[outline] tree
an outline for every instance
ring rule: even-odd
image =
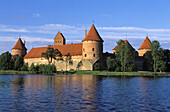
[[[51,63],[53,58],[56,59],[56,56],[60,56],[61,57],[62,56],[61,52],[57,49],[54,50],[52,47],[48,47],[45,53],[44,51],[41,55],[43,57],[47,59],[49,63]]]
[[[21,58],[19,55],[14,63],[14,70],[21,70],[21,68],[23,65],[24,64],[22,56]]]
[[[115,53],[116,57],[117,62],[118,60],[117,64],[116,71],[120,70],[124,72],[128,72],[127,71],[129,72],[134,70],[135,67],[134,64],[135,57],[134,59],[135,55],[135,51],[129,43],[130,42],[126,42],[126,44],[123,40],[119,40],[117,43],[118,45],[118,49],[116,51],[116,55]]]
[[[158,41],[154,40],[153,42],[152,40],[151,47],[151,51],[152,49],[151,53],[153,58],[153,67],[155,74],[157,71],[158,70],[161,72],[165,70],[166,68],[166,63],[164,57],[165,57],[164,54],[164,50],[160,47],[160,43]]]
[[[95,63],[94,66],[94,70],[100,70],[101,68],[101,64],[99,63]]]
[[[118,67],[118,64],[116,60],[117,59],[112,59],[111,57],[107,57],[106,63],[107,65],[107,69],[110,71],[115,71],[116,67],[117,65]]]
[[[29,68],[30,73],[31,72],[35,72],[36,70],[36,68],[33,63],[32,63],[30,67]]]
[[[0,55],[0,70],[11,70],[13,68],[12,65],[12,58],[11,60],[12,56],[8,51]]]
[[[164,50],[161,48],[160,47],[158,54],[159,55],[158,60],[158,70],[161,72],[166,70],[166,64]]]
[[[23,64],[22,68],[21,66],[21,71],[28,71],[28,66],[25,64]]]

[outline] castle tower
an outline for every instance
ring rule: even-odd
[[[63,33],[58,32],[54,39],[54,46],[63,45],[65,45],[66,41],[66,40],[62,34]]]
[[[138,50],[139,50],[139,56],[143,56],[146,52],[151,51],[151,47],[150,46],[151,42],[148,37],[147,35],[144,41],[141,46],[140,46]]]
[[[25,44],[25,40],[24,43],[22,41],[20,37],[12,49],[12,55],[18,55],[22,57],[24,57],[26,54],[27,48],[26,50]]]
[[[83,53],[83,59],[98,59],[102,57],[103,49],[103,42],[104,42],[97,31],[94,25],[95,24],[93,24],[90,29],[88,33],[86,34],[84,39],[82,40],[83,44],[82,55]]]

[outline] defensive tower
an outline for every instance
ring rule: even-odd
[[[26,50],[25,44],[25,40],[24,43],[22,41],[20,37],[12,49],[12,55],[18,55],[22,57],[24,57],[26,54],[27,48]]]
[[[90,29],[88,33],[86,34],[85,32],[85,37],[82,41],[83,43],[82,51],[83,59],[98,59],[102,58],[103,48],[103,42],[104,42],[102,38],[101,38],[94,25],[95,24],[93,24]]]

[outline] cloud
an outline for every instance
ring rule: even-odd
[[[59,30],[63,34],[66,39],[67,43],[68,44],[73,43],[77,43],[81,42],[85,35],[84,31],[86,28],[89,30],[91,26],[85,27],[87,26],[85,25],[75,25],[55,24],[45,24],[43,25],[35,26],[31,25],[27,26],[11,25],[0,25],[0,42],[3,43],[11,43],[13,46],[18,39],[18,34],[19,32],[22,36],[21,35],[22,40],[26,40],[27,45],[29,50],[33,47],[32,46],[36,47],[49,45],[49,44],[53,45],[53,39]],[[170,48],[170,29],[151,29],[135,27],[96,27],[100,35],[104,40],[104,51],[107,51],[112,52],[112,48],[116,47],[116,42],[120,39],[126,40],[126,39],[131,43],[133,47],[137,50],[144,40],[146,36],[147,32],[151,41],[156,40],[160,42],[162,47],[168,49]],[[6,49],[5,45],[4,48],[0,48],[0,52],[5,49]]]
[[[38,13],[35,13],[31,15],[35,18],[38,18],[42,16]]]

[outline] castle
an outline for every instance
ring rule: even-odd
[[[29,66],[33,63],[34,65],[41,64],[48,64],[48,60],[41,56],[42,53],[46,51],[48,47],[53,47],[51,48],[57,49],[61,52],[62,56],[62,60],[52,60],[52,62],[56,67],[57,70],[68,70],[72,69],[77,70],[93,70],[94,68],[94,64],[97,62],[101,63],[102,67],[105,68],[103,62],[103,60],[107,58],[107,56],[113,55],[118,46],[116,46],[113,50],[113,54],[105,53],[103,53],[103,40],[101,37],[93,24],[90,29],[88,33],[87,34],[87,30],[85,30],[85,37],[82,41],[82,43],[68,44],[66,44],[66,40],[62,33],[58,32],[54,39],[54,46],[50,46],[33,48],[26,54],[27,49],[26,49],[24,40],[24,44],[20,38],[19,38],[17,42],[13,48],[12,49],[12,55],[19,55],[23,57],[24,57],[24,62]],[[143,56],[146,52],[151,51],[150,47],[150,43],[151,43],[148,37],[146,37],[146,38],[142,44],[139,48],[139,56]],[[129,42],[126,40],[124,40],[124,42]]]

